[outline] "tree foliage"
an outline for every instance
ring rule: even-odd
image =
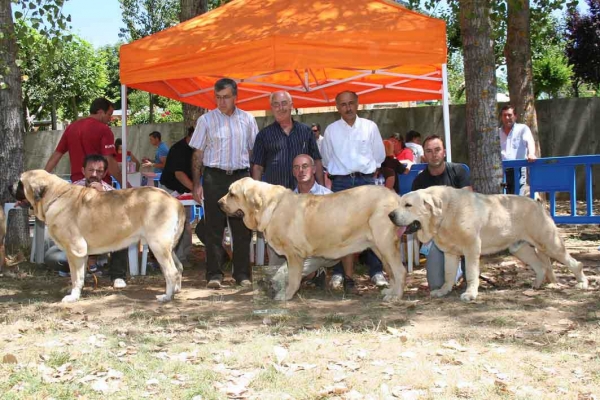
[[[577,87],[582,83],[587,83],[592,85],[598,94],[600,90],[600,0],[586,0],[589,7],[589,14],[583,15],[576,11],[571,10],[568,15],[567,22],[567,56],[572,67],[576,80],[574,84],[577,95],[578,93]]]
[[[23,79],[23,103],[29,124],[35,119],[48,118],[54,105],[63,118],[71,120],[78,118],[79,114],[85,112],[88,104],[95,98],[104,94],[104,90],[107,84],[107,72],[102,53],[96,52],[91,44],[75,36],[66,42],[61,41],[58,45],[53,44],[51,40],[40,33],[24,21],[19,21],[16,26],[19,48],[19,56],[22,62],[21,67]]]
[[[179,22],[180,4],[180,0],[119,0],[122,11],[122,17],[125,27],[120,29],[119,37],[123,38],[128,42],[133,41],[158,32],[175,25]]]

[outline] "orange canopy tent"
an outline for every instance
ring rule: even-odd
[[[155,34],[122,46],[120,52],[120,76],[123,87],[123,115],[126,119],[126,86],[211,109],[216,107],[213,91],[214,82],[221,77],[230,77],[238,82],[238,106],[245,110],[265,110],[270,108],[268,95],[275,90],[286,90],[292,95],[295,108],[335,105],[335,94],[345,90],[356,91],[361,104],[440,99],[444,100],[444,115],[446,136],[449,140],[449,122],[447,105],[446,64],[447,55],[445,22],[409,10],[391,1],[381,0],[235,0],[212,11]]]

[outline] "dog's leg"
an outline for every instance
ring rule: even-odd
[[[158,262],[159,262],[160,266],[166,281],[166,290],[165,294],[156,296],[159,302],[168,302],[173,299],[177,280],[180,273],[177,268],[174,261],[172,251],[166,249],[170,247],[170,246],[155,241],[151,242],[149,240],[148,244]]]
[[[183,270],[183,266],[181,262],[177,256],[175,251],[172,251],[172,255],[175,266],[177,270],[177,275],[175,280],[175,284],[174,293],[179,293],[181,289],[182,274]]]
[[[574,259],[566,250],[564,244],[558,235],[558,233],[555,228],[554,238],[551,239],[544,243],[540,243],[534,242],[533,244],[538,252],[538,253],[542,253],[549,257],[558,261],[570,269],[575,276],[578,283],[577,287],[581,289],[588,289],[588,280],[583,272],[583,264]]]
[[[455,282],[459,264],[460,257],[458,255],[450,254],[446,252],[444,255],[444,283],[441,288],[434,290],[430,292],[431,297],[441,297],[445,296],[452,291]]]
[[[382,294],[384,294],[384,301],[391,301],[398,300],[402,298],[406,277],[406,270],[401,260],[399,242],[398,239],[391,249],[387,249],[383,252],[380,248],[372,247],[373,251],[378,255],[383,264],[384,270],[387,272],[391,279],[391,283],[389,288],[382,290]]]
[[[69,303],[77,301],[80,297],[84,285],[85,275],[88,257],[87,254],[83,257],[79,257],[73,254],[72,251],[67,251],[67,258],[69,266],[71,278],[72,286],[71,293],[63,298],[62,301],[64,303]]]
[[[303,259],[295,256],[289,257],[287,257],[288,263],[288,282],[285,295],[286,300],[291,300],[300,287],[301,282],[302,278],[303,264]]]
[[[510,253],[529,266],[534,270],[536,277],[533,286],[535,289],[539,289],[545,281],[548,274],[548,269],[550,272],[550,277],[554,276],[550,265],[545,263],[544,260],[540,259],[533,246],[524,241],[518,241],[510,246],[509,249]]]
[[[465,256],[467,288],[465,292],[461,296],[461,300],[467,302],[476,300],[478,293],[480,269],[480,241],[478,240],[475,246],[473,246],[476,250],[464,255]],[[454,278],[456,275],[456,270],[454,273]]]

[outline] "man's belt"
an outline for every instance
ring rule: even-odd
[[[204,170],[208,172],[221,173],[227,175],[233,175],[241,173],[249,173],[249,168],[246,168],[234,170],[227,170],[219,168],[204,166]]]
[[[373,178],[375,174],[373,173],[367,173],[367,174],[359,172],[354,172],[347,175],[330,175],[330,179],[334,180],[332,179],[347,177],[353,178],[360,177],[369,178]]]

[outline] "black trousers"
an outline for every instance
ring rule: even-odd
[[[218,200],[227,193],[230,185],[234,182],[249,175],[249,171],[241,170],[228,175],[226,171],[214,168],[205,168],[203,175],[203,185],[205,217],[204,235],[207,261],[206,280],[223,279],[223,272],[222,268],[227,258],[222,242],[224,229],[227,225],[227,216],[218,205]],[[250,279],[251,275],[250,260],[250,248],[251,232],[244,224],[242,218],[229,217],[233,247],[233,277],[238,283],[245,279]]]

